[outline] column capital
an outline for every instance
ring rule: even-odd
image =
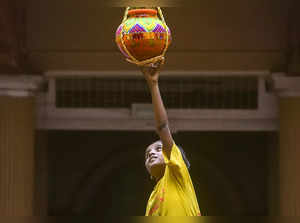
[[[271,78],[272,80],[272,87],[273,89],[279,97],[300,97],[300,76],[288,76],[284,73],[273,73]]]
[[[0,96],[22,97],[26,97],[33,96],[35,92],[41,89],[42,85],[44,82],[44,80],[42,76],[32,75],[0,75]]]

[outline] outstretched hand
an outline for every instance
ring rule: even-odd
[[[165,60],[164,57],[160,58],[160,59],[153,63],[146,64],[142,66],[140,66],[140,68],[142,72],[143,73],[145,78],[149,85],[150,84],[154,84],[158,83],[159,75],[159,71],[162,65],[163,65]]]

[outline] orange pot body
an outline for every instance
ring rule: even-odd
[[[158,56],[162,55],[165,49],[170,45],[171,41],[171,33],[169,28],[159,19],[157,15],[157,11],[152,9],[137,9],[133,10],[128,10],[128,17],[118,28],[116,32],[116,43],[120,50],[126,58],[133,59],[126,53],[125,46],[127,50],[136,60],[141,61],[149,59]],[[121,39],[121,38],[123,38],[123,45]],[[167,35],[168,37],[168,43],[167,40]]]

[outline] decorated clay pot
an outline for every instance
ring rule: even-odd
[[[116,42],[121,52],[130,60],[143,61],[163,55],[166,51],[171,42],[171,34],[169,29],[165,23],[163,18],[162,20],[158,18],[158,11],[154,9],[132,9],[128,11],[127,15],[122,23],[118,28],[116,32]]]

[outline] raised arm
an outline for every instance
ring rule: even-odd
[[[173,140],[168,124],[168,118],[160,93],[158,81],[159,77],[159,70],[164,61],[165,60],[163,60],[158,61],[158,62],[146,65],[141,67],[141,70],[147,82],[150,92],[151,92],[152,102],[154,110],[154,114],[157,132],[162,142],[164,151],[165,151],[166,155],[170,158],[171,151],[173,144]]]

